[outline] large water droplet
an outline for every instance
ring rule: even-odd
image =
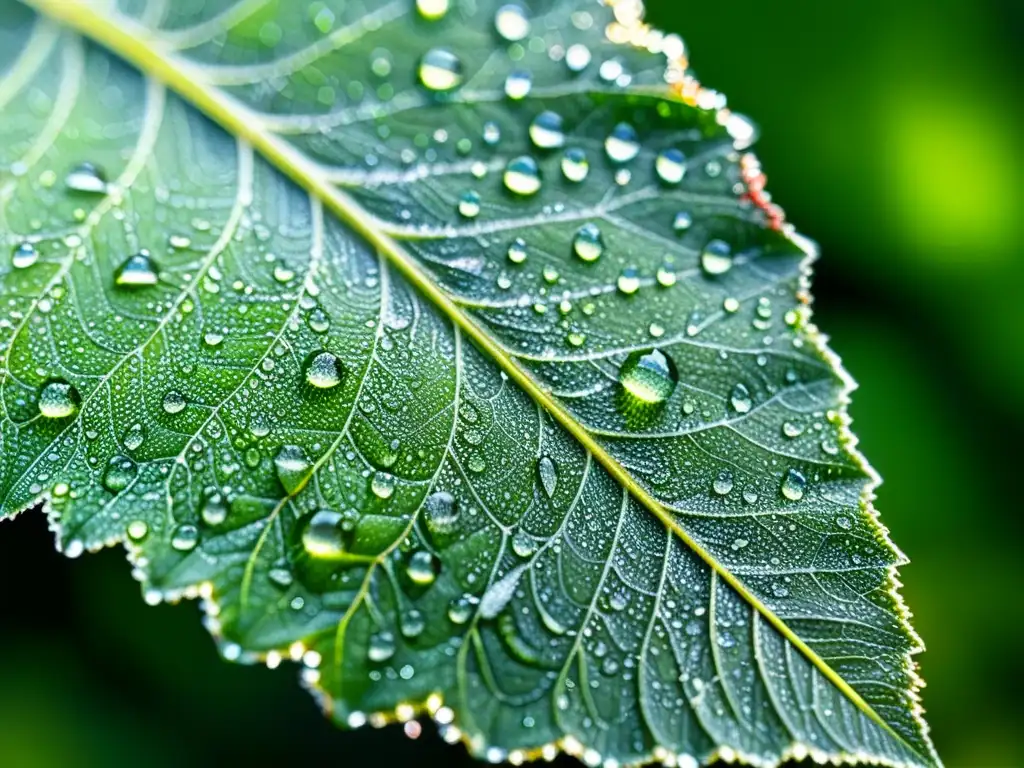
[[[137,475],[137,466],[131,458],[121,455],[115,455],[109,460],[102,479],[103,485],[112,492],[118,493],[124,490],[133,482]]]
[[[516,194],[526,196],[532,195],[539,191],[541,184],[540,172],[535,160],[528,156],[520,156],[510,161],[506,167],[503,178],[506,188]]]
[[[733,263],[731,248],[725,241],[718,239],[711,239],[704,247],[701,253],[700,261],[702,269],[707,275],[714,276],[721,275],[729,271]]]
[[[553,149],[562,147],[565,142],[565,135],[563,129],[563,118],[558,113],[551,111],[543,111],[532,122],[529,128],[529,136],[534,145],[541,149]]]
[[[279,480],[287,493],[292,494],[300,488],[307,478],[311,465],[306,453],[299,445],[283,445],[275,456],[274,462],[277,475]]]
[[[12,254],[12,266],[16,269],[25,269],[35,264],[39,257],[39,252],[33,244],[25,242],[14,247]]]
[[[374,472],[371,482],[371,489],[375,496],[381,499],[389,499],[393,494],[395,489],[396,483],[394,476],[389,473],[381,471]]]
[[[199,532],[196,526],[192,524],[186,523],[176,527],[172,533],[171,542],[172,548],[180,552],[188,552],[195,548],[199,540]]]
[[[380,663],[388,660],[395,654],[396,646],[394,635],[390,632],[382,631],[372,635],[368,645],[367,654],[369,661]]]
[[[675,185],[682,181],[686,171],[686,160],[684,154],[676,148],[671,148],[661,152],[657,157],[655,165],[656,172],[661,180],[668,184]]]
[[[335,354],[325,351],[321,351],[310,354],[305,367],[305,379],[312,386],[319,389],[330,389],[339,385],[343,380],[345,373],[345,369],[341,361]]]
[[[806,485],[806,480],[804,476],[796,470],[791,468],[786,473],[783,479],[781,487],[781,491],[784,497],[792,501],[799,501],[803,497]]]
[[[207,496],[204,501],[201,512],[202,519],[205,524],[211,526],[218,526],[222,524],[226,521],[228,513],[228,507],[222,495],[218,493],[214,493]]]
[[[532,77],[529,71],[517,69],[510,72],[506,78],[505,83],[505,92],[508,97],[514,100],[520,100],[526,97],[532,88]]]
[[[620,163],[629,162],[637,156],[640,150],[640,144],[635,130],[629,123],[618,123],[605,140],[605,149],[608,156],[613,162]]]
[[[561,170],[566,179],[572,182],[577,183],[581,182],[586,179],[589,172],[589,162],[584,150],[577,148],[569,148],[564,154],[561,161]]]
[[[653,349],[648,351],[638,350],[629,355],[620,368],[619,380],[625,390],[642,402],[650,404],[660,404],[671,396],[678,381],[678,374],[672,359],[658,349]]]
[[[343,525],[343,516],[334,510],[322,509],[314,513],[306,523],[302,533],[302,544],[304,549],[310,556],[322,559],[335,560],[343,558],[345,554],[345,543]]]
[[[187,402],[184,396],[178,392],[173,390],[166,393],[162,402],[162,406],[165,412],[172,415],[179,413],[186,407]]]
[[[502,5],[494,16],[494,27],[502,37],[512,43],[521,40],[530,33],[530,21],[524,10],[519,5]]]
[[[416,4],[417,10],[422,17],[431,21],[440,19],[445,16],[449,9],[450,0],[416,0]]]
[[[538,473],[543,489],[549,498],[553,496],[556,490],[557,484],[557,469],[552,459],[547,456],[543,456],[538,459]]]
[[[451,532],[459,519],[459,511],[456,499],[449,493],[445,491],[438,491],[429,495],[424,502],[427,526],[434,533],[442,534]]]
[[[114,276],[115,285],[122,287],[130,287],[151,286],[157,284],[158,280],[157,270],[148,250],[143,249],[138,253],[127,258],[117,269]]]
[[[406,574],[413,583],[422,586],[427,586],[434,582],[440,570],[440,562],[431,552],[424,550],[418,550],[411,555],[406,565]]]
[[[60,419],[72,416],[77,412],[81,401],[81,397],[73,385],[61,379],[51,379],[43,385],[39,395],[38,406],[40,414],[47,418]]]
[[[457,88],[463,82],[463,68],[460,59],[449,50],[441,48],[432,48],[422,58],[419,65],[418,73],[421,83],[427,88],[433,91],[444,92]]]
[[[730,397],[730,402],[733,408],[737,413],[744,414],[751,410],[753,403],[752,398],[749,391],[745,385],[741,383],[737,383],[732,390]]]
[[[107,186],[105,176],[101,170],[91,163],[83,162],[70,170],[65,177],[65,186],[71,191],[90,194],[102,194],[106,192]]]
[[[601,232],[595,224],[588,222],[578,229],[573,240],[573,250],[580,259],[587,262],[594,262],[602,255],[604,248]]]

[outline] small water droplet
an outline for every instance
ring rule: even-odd
[[[532,195],[539,191],[541,184],[540,172],[535,160],[528,156],[521,156],[512,160],[507,164],[503,178],[506,188],[517,195],[528,196]]]
[[[741,383],[737,383],[732,390],[730,397],[730,402],[733,408],[737,413],[742,414],[748,413],[751,409],[753,404],[752,398],[749,391],[745,385]]]
[[[305,451],[298,445],[283,445],[274,458],[275,469],[279,480],[287,493],[292,494],[300,488],[307,478],[311,465]]]
[[[121,455],[115,455],[109,460],[102,479],[104,486],[111,492],[118,493],[127,488],[134,480],[137,474],[137,466],[131,458]]]
[[[64,419],[76,414],[81,403],[81,397],[73,385],[61,379],[51,379],[43,385],[39,395],[38,406],[40,414],[44,417],[52,419]]]
[[[137,542],[142,541],[148,534],[148,526],[146,522],[142,520],[133,520],[126,526],[126,533],[131,540]]]
[[[507,41],[514,42],[522,40],[529,34],[530,26],[529,20],[524,9],[517,4],[507,4],[500,7],[495,16],[495,27],[500,36]]]
[[[104,173],[92,163],[83,162],[70,170],[65,177],[65,186],[71,191],[89,194],[104,194],[107,189],[107,185]]]
[[[172,415],[179,413],[186,407],[187,402],[184,396],[178,392],[173,390],[166,393],[162,402],[162,406],[165,412]]]
[[[678,381],[678,374],[673,360],[658,349],[652,349],[648,351],[636,350],[626,358],[619,371],[619,380],[625,390],[642,402],[650,404],[660,404],[672,395]]]
[[[489,121],[484,124],[482,132],[482,138],[484,142],[490,146],[496,145],[500,142],[501,136],[501,130],[499,125],[493,121]]]
[[[538,460],[538,472],[542,487],[549,498],[553,497],[557,487],[557,469],[553,460],[547,456],[541,456]]]
[[[663,287],[670,287],[676,284],[677,280],[677,274],[672,263],[665,262],[660,266],[656,274],[656,280],[659,285]]]
[[[327,351],[313,352],[307,360],[305,368],[305,378],[310,385],[318,389],[330,389],[340,385],[345,375],[345,369],[337,355]]]
[[[534,554],[536,550],[536,543],[532,536],[522,530],[518,530],[512,537],[512,548],[516,555],[522,558],[527,558]]]
[[[141,423],[135,423],[126,431],[122,439],[123,444],[128,450],[133,451],[137,450],[144,443],[145,437],[145,430]]]
[[[569,148],[564,154],[561,161],[561,169],[563,174],[566,179],[572,182],[577,183],[584,181],[587,177],[589,172],[589,162],[583,149],[575,148]]]
[[[692,225],[692,217],[690,213],[684,211],[676,212],[673,222],[673,229],[677,232],[682,232],[688,230]]]
[[[640,278],[638,270],[634,267],[628,267],[623,269],[618,278],[616,284],[620,293],[627,295],[631,295],[637,292],[640,287]]]
[[[785,437],[792,439],[797,437],[803,434],[804,430],[803,426],[795,422],[785,421],[782,426],[782,432]]]
[[[541,149],[554,149],[562,147],[565,142],[565,136],[563,128],[563,117],[554,111],[543,111],[533,120],[529,128],[529,136],[534,145]]]
[[[228,507],[222,495],[218,493],[214,493],[207,496],[204,501],[202,506],[201,515],[203,522],[207,525],[215,527],[221,525],[226,521],[228,513]]]
[[[475,595],[465,594],[451,600],[448,607],[447,614],[450,621],[457,625],[462,625],[469,621],[479,603],[479,599]]]
[[[396,483],[394,476],[389,473],[381,471],[374,472],[371,482],[371,489],[375,496],[381,499],[389,499],[393,494],[395,489]]]
[[[799,501],[803,497],[806,485],[806,480],[804,476],[796,470],[791,468],[785,474],[781,487],[781,491],[784,497],[792,501]]]
[[[520,264],[526,261],[527,257],[527,246],[525,240],[521,238],[516,238],[509,246],[507,253],[508,258],[512,263]]]
[[[188,552],[195,548],[199,540],[199,532],[196,526],[192,524],[186,523],[176,527],[172,533],[171,544],[172,548],[180,552]]]
[[[671,148],[663,151],[657,156],[655,164],[656,172],[660,179],[667,184],[674,185],[681,182],[686,172],[686,157],[679,149]]]
[[[464,218],[475,218],[480,212],[481,207],[479,194],[474,191],[466,191],[460,196],[458,204],[458,211]]]
[[[725,496],[730,493],[733,487],[733,477],[732,473],[724,469],[716,478],[713,484],[713,489],[716,494]]]
[[[431,552],[424,550],[418,550],[411,555],[406,565],[406,574],[411,581],[417,585],[426,586],[434,582],[440,570],[440,562]]]
[[[640,150],[640,144],[635,130],[629,123],[618,123],[605,140],[605,149],[609,159],[616,163],[627,163],[636,157]]]
[[[39,252],[32,243],[24,242],[14,247],[12,254],[12,266],[16,269],[25,269],[36,263],[39,257]]]
[[[192,241],[189,236],[180,234],[173,234],[168,237],[168,245],[175,250],[183,250],[191,247]]]
[[[427,526],[432,532],[440,534],[450,533],[457,523],[459,516],[459,511],[456,499],[449,493],[445,491],[438,491],[429,495],[424,502]]]
[[[529,71],[519,69],[515,69],[509,73],[506,78],[504,87],[506,95],[513,100],[520,100],[526,97],[532,88],[532,77]]]
[[[420,62],[418,72],[421,83],[430,90],[440,92],[450,91],[458,87],[463,81],[463,68],[460,59],[452,52],[443,48],[434,48],[425,53]]]
[[[594,262],[602,255],[604,248],[601,232],[595,224],[588,222],[578,229],[573,240],[573,250],[580,259],[587,262]]]
[[[721,239],[711,239],[703,248],[700,259],[701,266],[705,274],[712,276],[722,275],[730,270],[733,261],[730,245]]]
[[[322,509],[315,512],[306,523],[301,536],[303,548],[310,556],[327,560],[333,560],[342,559],[345,555],[345,532],[343,528],[343,515],[331,509]]]
[[[578,73],[584,70],[590,63],[592,59],[592,55],[588,47],[583,44],[578,43],[572,45],[567,49],[565,57],[565,62],[570,71],[574,73]]]
[[[396,646],[394,635],[389,632],[383,631],[373,634],[370,638],[367,651],[367,656],[370,661],[380,663],[388,660],[395,654]]]
[[[116,286],[123,287],[139,287],[156,285],[159,279],[156,267],[148,250],[144,249],[127,258],[115,271],[114,280]]]

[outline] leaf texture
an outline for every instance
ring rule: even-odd
[[[789,757],[904,765],[938,765],[921,716],[912,654],[921,649],[896,590],[895,567],[904,561],[870,507],[875,477],[855,449],[844,408],[852,385],[810,322],[806,281],[814,246],[794,233],[764,192],[749,124],[688,74],[681,40],[643,25],[640,3],[543,0],[512,6],[488,0],[281,3],[264,0],[72,2],[0,0],[0,283],[1,288],[0,517],[44,501],[60,546],[70,556],[123,541],[148,601],[201,596],[222,654],[235,661],[302,661],[304,680],[336,722],[353,728],[431,713],[447,738],[494,762],[573,752],[593,766],[664,760],[690,766],[718,757],[771,765]]]

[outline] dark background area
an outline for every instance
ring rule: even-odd
[[[649,18],[660,27],[683,34],[702,82],[728,93],[732,107],[754,117],[763,130],[758,149],[773,195],[797,226],[823,246],[815,280],[816,318],[861,386],[851,409],[862,448],[886,480],[877,497],[884,521],[913,563],[902,570],[905,596],[929,650],[918,659],[929,685],[923,694],[937,747],[949,766],[1010,766],[1023,760],[1024,682],[1024,487],[1017,467],[1024,439],[1024,261],[1021,257],[1021,74],[1024,70],[1024,4],[1016,0],[863,0],[853,3],[806,0],[703,2],[649,0]],[[119,549],[69,562],[56,554],[42,514],[27,514],[0,530],[0,766],[297,764],[322,762],[469,765],[464,749],[443,744],[428,725],[417,743],[394,728],[342,734],[326,723],[287,665],[275,671],[221,663],[193,605],[146,607]]]

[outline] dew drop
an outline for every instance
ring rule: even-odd
[[[618,123],[605,140],[605,149],[609,159],[616,163],[627,163],[636,157],[640,150],[640,144],[635,130],[629,123]]]
[[[440,570],[440,562],[431,552],[424,550],[418,550],[411,555],[406,565],[406,574],[413,583],[422,586],[428,586],[434,582]]]
[[[752,398],[749,391],[745,385],[741,383],[737,383],[732,390],[730,397],[730,403],[735,411],[740,414],[748,413],[751,409],[753,404]]]
[[[114,276],[115,285],[122,287],[139,287],[156,285],[158,281],[158,272],[148,250],[143,250],[127,258],[117,269]]]
[[[492,121],[489,121],[484,124],[482,132],[482,138],[485,144],[491,146],[495,146],[500,142],[501,136],[500,126],[496,123]]]
[[[561,161],[561,169],[563,174],[566,179],[572,182],[577,183],[584,181],[587,177],[589,172],[589,162],[583,149],[575,148],[569,148],[564,154]]]
[[[530,22],[523,8],[514,4],[507,4],[500,7],[495,16],[495,27],[500,36],[507,41],[512,42],[523,40],[529,34]]]
[[[325,333],[330,328],[330,319],[319,307],[310,313],[308,320],[309,327],[316,333]]]
[[[619,292],[625,295],[631,295],[636,293],[640,287],[640,278],[638,270],[634,267],[628,267],[623,269],[618,278],[616,284]]]
[[[383,631],[373,634],[370,638],[367,651],[367,656],[370,661],[380,663],[388,660],[395,654],[396,646],[394,635],[389,632]]]
[[[186,407],[187,402],[184,396],[178,392],[173,390],[166,393],[162,402],[162,406],[165,412],[172,415],[179,413]]]
[[[199,540],[199,532],[196,526],[192,524],[185,523],[176,527],[172,533],[171,542],[172,548],[180,552],[188,552],[195,548]]]
[[[215,527],[221,525],[226,521],[228,513],[228,507],[222,495],[218,493],[213,493],[206,497],[203,503],[201,514],[203,522],[207,525]]]
[[[592,55],[588,47],[583,44],[578,43],[570,46],[566,51],[565,62],[570,71],[574,73],[582,72],[590,63],[592,59]]]
[[[541,181],[539,169],[535,160],[528,156],[521,156],[512,160],[507,164],[503,178],[506,188],[518,195],[529,196],[538,192],[541,186]]]
[[[532,77],[529,71],[517,69],[510,72],[506,78],[504,87],[506,95],[513,100],[520,100],[526,97],[532,88]]]
[[[142,520],[133,520],[126,526],[126,533],[131,540],[137,542],[143,540],[148,534],[148,526],[146,522]]]
[[[311,353],[305,367],[305,379],[312,386],[318,389],[331,389],[339,385],[343,380],[345,373],[344,367],[339,358],[335,354],[325,351]]]
[[[565,134],[563,128],[563,117],[554,111],[543,111],[532,122],[529,128],[529,136],[534,145],[541,149],[554,149],[562,147],[565,142]]]
[[[133,482],[137,475],[137,466],[131,458],[121,455],[115,455],[109,460],[102,479],[104,486],[113,493],[118,493],[124,490]]]
[[[672,263],[666,262],[660,266],[656,274],[656,280],[659,285],[663,287],[670,287],[676,284],[677,280],[677,274]]]
[[[547,456],[543,456],[538,459],[538,473],[543,489],[549,498],[553,497],[557,487],[557,469],[553,460]]]
[[[690,213],[684,211],[676,212],[673,222],[673,229],[677,232],[682,232],[688,230],[692,225],[692,217]]]
[[[403,635],[408,638],[414,638],[419,636],[424,630],[426,626],[426,621],[424,616],[419,610],[411,609],[402,613],[400,617],[401,631]],[[412,673],[404,674],[405,669],[411,670],[412,667],[407,666],[402,668],[403,679],[409,679]]]
[[[73,385],[61,379],[51,379],[43,385],[39,395],[38,408],[41,415],[46,418],[55,419],[62,419],[72,416],[77,412],[81,402],[81,397]]]
[[[444,17],[449,10],[450,0],[416,0],[416,8],[422,18],[433,21],[438,20]]]
[[[681,182],[686,172],[686,159],[683,153],[677,149],[671,148],[663,151],[656,158],[655,167],[658,177],[667,184],[674,185]]]
[[[723,496],[729,494],[733,487],[733,476],[731,472],[727,471],[721,471],[713,483],[713,489],[716,494]]]
[[[345,545],[343,524],[344,520],[342,515],[336,511],[328,509],[322,509],[315,512],[306,523],[301,536],[303,548],[310,556],[326,560],[335,560],[342,559],[345,555]]]
[[[287,493],[292,494],[300,488],[305,481],[311,466],[305,451],[298,445],[283,445],[274,458],[275,469],[279,480]]]
[[[39,257],[39,253],[35,246],[28,242],[24,242],[14,247],[12,254],[12,266],[16,269],[25,269],[36,263]]]
[[[460,197],[458,203],[458,212],[464,217],[470,219],[475,218],[480,212],[481,207],[479,194],[474,191],[466,191]]]
[[[438,491],[429,495],[424,502],[427,526],[432,532],[440,534],[451,532],[459,519],[459,511],[456,499],[449,493],[445,491]]]
[[[510,261],[516,264],[520,264],[526,261],[527,257],[527,246],[524,238],[517,238],[508,246],[507,256]]]
[[[419,65],[418,73],[421,83],[430,90],[440,92],[450,91],[458,87],[463,81],[463,68],[460,59],[452,52],[443,48],[432,48],[422,58]]]
[[[799,501],[803,497],[806,485],[806,480],[804,476],[796,470],[791,468],[786,473],[783,479],[781,487],[781,491],[784,497],[792,501]]]
[[[678,381],[678,374],[672,359],[656,348],[648,351],[636,350],[626,358],[619,371],[619,380],[622,385],[632,396],[645,403],[652,404],[662,403],[672,395]]]
[[[522,558],[527,558],[533,555],[536,550],[536,542],[529,534],[522,530],[518,530],[512,537],[512,548],[516,555]]]
[[[732,265],[732,257],[731,248],[725,241],[718,239],[711,239],[704,247],[701,253],[700,261],[703,271],[710,276],[716,276],[721,275],[729,271]]]
[[[472,616],[476,607],[479,603],[479,599],[473,595],[465,594],[451,600],[448,607],[447,614],[450,621],[457,625],[462,625],[468,622]]]
[[[133,451],[137,450],[143,443],[145,439],[145,429],[140,423],[136,423],[129,428],[125,433],[122,439],[123,444],[128,450]]]
[[[595,224],[588,222],[578,229],[573,240],[573,249],[576,255],[585,262],[594,262],[602,255],[604,248],[601,232]]]
[[[374,473],[371,482],[371,489],[375,496],[381,499],[389,499],[393,494],[395,489],[396,483],[394,476],[388,472],[378,471]]]
[[[91,163],[83,162],[70,170],[65,177],[65,186],[71,191],[89,194],[105,194],[107,187],[105,176],[101,170]]]

